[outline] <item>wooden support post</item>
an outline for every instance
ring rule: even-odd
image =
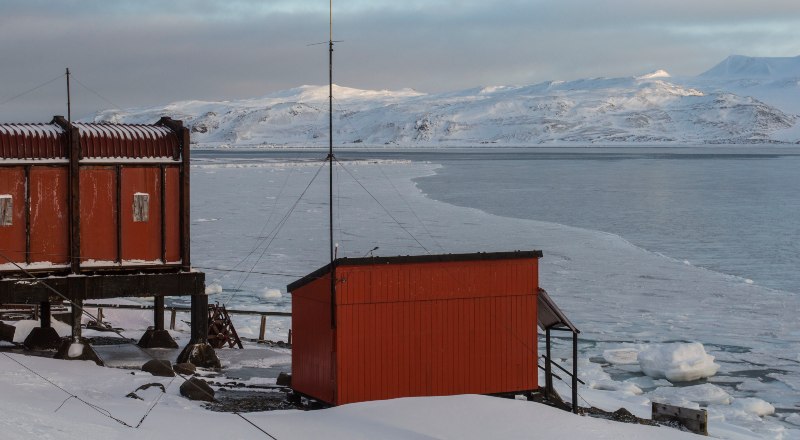
[[[79,273],[81,261],[80,256],[81,252],[80,239],[81,241],[80,218],[80,161],[81,157],[80,136],[78,128],[70,125],[69,137],[70,143],[69,176],[70,188],[69,186],[70,246],[70,251],[71,273]]]
[[[34,305],[33,308],[33,315],[32,319],[35,320],[39,320],[39,316],[40,305]]]
[[[75,342],[81,337],[81,328],[82,306],[83,300],[71,300],[71,313],[72,337]]]
[[[170,330],[175,330],[176,322],[176,310],[173,306],[170,311],[171,311],[170,320]]]
[[[51,328],[51,309],[49,301],[42,301],[40,304],[40,324],[41,328]]]
[[[576,332],[573,332],[573,362],[572,385],[572,407],[573,413],[578,414],[578,391],[577,393],[578,385],[578,336]]]
[[[191,333],[190,344],[202,344],[207,343],[208,337],[208,296],[204,294],[191,295]]]
[[[159,330],[164,330],[164,296],[154,296],[154,329],[158,331]]]
[[[288,338],[287,342],[290,346],[292,343],[292,329],[289,329],[288,332]]]
[[[102,327],[104,318],[103,315],[103,309],[102,307],[98,307],[97,310],[97,316],[96,314],[97,322],[98,326]]]
[[[261,343],[265,342],[265,338],[266,326],[267,316],[265,315],[261,315],[261,321],[259,335],[258,342]]]

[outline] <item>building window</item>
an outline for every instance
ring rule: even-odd
[[[133,203],[133,222],[145,222],[149,221],[149,194],[145,193],[135,193]]]
[[[13,222],[13,200],[11,195],[5,194],[0,194],[0,226],[12,226]]]

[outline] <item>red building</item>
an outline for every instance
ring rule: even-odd
[[[300,393],[334,405],[363,401],[412,396],[428,396],[472,393],[483,394],[522,392],[538,389],[537,341],[538,260],[542,255],[540,251],[461,254],[406,257],[341,258],[286,287],[292,295],[292,388]],[[331,275],[335,280],[335,292],[331,292]]]
[[[49,328],[49,301],[67,299],[73,303],[73,337],[80,337],[80,305],[83,300],[135,296],[154,296],[156,304],[155,327],[162,332],[164,296],[191,295],[200,312],[192,316],[205,317],[204,273],[190,270],[189,134],[180,121],[163,118],[153,125],[71,123],[58,116],[49,124],[0,124],[0,303],[42,303],[42,328]],[[193,339],[205,339],[206,323],[193,324]]]

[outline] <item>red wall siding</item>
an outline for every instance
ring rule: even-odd
[[[180,171],[178,166],[168,166],[165,172],[166,176],[165,183],[165,233],[166,255],[166,262],[177,262],[181,261],[180,236]]]
[[[8,194],[12,196],[13,212],[12,225],[8,226],[0,226],[0,251],[7,257],[16,263],[25,263],[26,239],[25,208],[25,192],[24,167],[2,167],[0,170],[0,194]],[[6,258],[0,257],[0,265],[9,263]]]
[[[327,402],[335,402],[334,387],[334,332],[331,326],[330,293],[330,275],[315,280],[292,293],[293,310],[292,317],[292,387],[297,391]]]
[[[330,334],[329,282],[318,279],[293,291],[293,387],[301,392],[335,404],[411,396],[425,396],[473,393],[484,394],[538,389],[536,324],[537,318],[538,262],[536,258],[369,265],[342,265],[337,268],[337,293],[335,341],[335,366],[326,367],[327,353],[332,347],[325,344]],[[334,374],[336,393],[330,393],[320,382],[319,374]],[[319,338],[313,348],[309,338]],[[316,336],[307,335],[308,330],[315,332]]]
[[[69,263],[69,234],[68,230],[69,214],[67,203],[68,197],[68,171],[66,167],[32,166],[30,172],[30,234],[31,262],[50,262],[61,265]]]
[[[81,262],[90,260],[111,262],[117,260],[117,209],[116,172],[115,167],[93,167],[82,167],[80,171],[80,192],[81,204],[80,229],[84,238],[80,241],[81,249]]]

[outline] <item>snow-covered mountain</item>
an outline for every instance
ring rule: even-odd
[[[732,56],[698,77],[675,78],[662,70],[643,75],[619,78],[596,78],[565,82],[553,81],[533,85],[484,87],[439,94],[424,94],[408,89],[396,91],[371,91],[334,86],[334,138],[337,145],[452,146],[498,145],[656,143],[682,144],[797,142],[800,107],[800,58],[759,58]],[[320,147],[328,143],[328,86],[303,86],[253,99],[219,102],[184,101],[147,109],[107,110],[95,115],[94,121],[149,123],[164,115],[183,120],[191,130],[193,143],[221,147],[281,146]]]

